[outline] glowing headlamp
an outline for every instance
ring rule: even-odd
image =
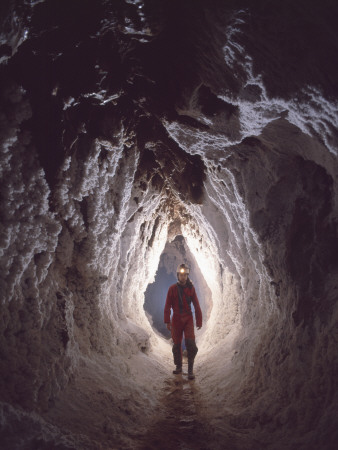
[[[189,275],[189,267],[188,267],[184,264],[179,264],[177,267],[176,271],[177,275],[180,273],[184,273],[188,275]]]
[[[180,264],[177,268],[177,274],[186,274],[188,275],[190,271],[188,267],[184,264]]]

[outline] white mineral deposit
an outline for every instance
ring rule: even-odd
[[[0,449],[8,450],[208,449],[213,450],[335,450],[338,444],[338,205],[338,94],[337,35],[338,4],[329,0],[286,2],[280,1],[125,0],[7,0],[0,8],[0,187],[1,191],[0,274]],[[197,355],[193,382],[184,375],[173,375],[172,343],[163,323],[164,302],[169,285],[175,282],[177,264],[188,262],[203,314],[203,329],[196,331]]]

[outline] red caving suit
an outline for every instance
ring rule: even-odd
[[[170,286],[167,295],[164,313],[164,323],[170,323],[170,310],[172,307],[173,311],[171,333],[174,344],[182,344],[183,331],[184,333],[185,339],[195,339],[194,330],[193,317],[190,304],[193,303],[195,311],[196,321],[196,327],[202,327],[202,314],[198,299],[193,285],[189,279],[188,280],[185,286],[181,286],[181,296],[182,302],[180,301],[179,290],[179,282]]]

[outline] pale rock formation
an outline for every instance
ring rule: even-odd
[[[82,2],[14,1],[4,5],[1,38],[1,236],[1,320],[0,324],[1,378],[1,445],[7,449],[66,449],[157,448],[146,431],[167,421],[163,390],[173,369],[170,343],[153,328],[143,295],[161,266],[172,274],[180,256],[190,261],[193,279],[199,291],[205,320],[197,337],[196,382],[192,391],[201,423],[205,424],[205,440],[212,449],[333,449],[337,440],[337,371],[338,367],[337,254],[337,69],[331,57],[338,43],[335,27],[336,7],[305,4],[273,6],[262,0],[253,6],[244,1],[226,6],[157,1]],[[318,40],[305,52],[310,24],[318,34]],[[176,448],[165,428],[160,445],[164,448]],[[192,435],[190,449],[202,446]],[[281,43],[280,34],[290,38]]]

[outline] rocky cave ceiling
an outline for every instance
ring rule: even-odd
[[[338,37],[336,29],[338,7],[334,1],[160,0],[7,0],[1,3],[0,61],[1,219],[1,334],[1,441],[6,449],[56,449],[169,448],[334,450],[337,440],[337,340],[337,265]],[[204,325],[197,333],[198,352],[195,384],[171,379],[171,344],[154,329],[144,294],[155,279],[156,270],[172,274],[180,257],[189,261],[203,303]],[[155,298],[152,312],[162,315]]]

